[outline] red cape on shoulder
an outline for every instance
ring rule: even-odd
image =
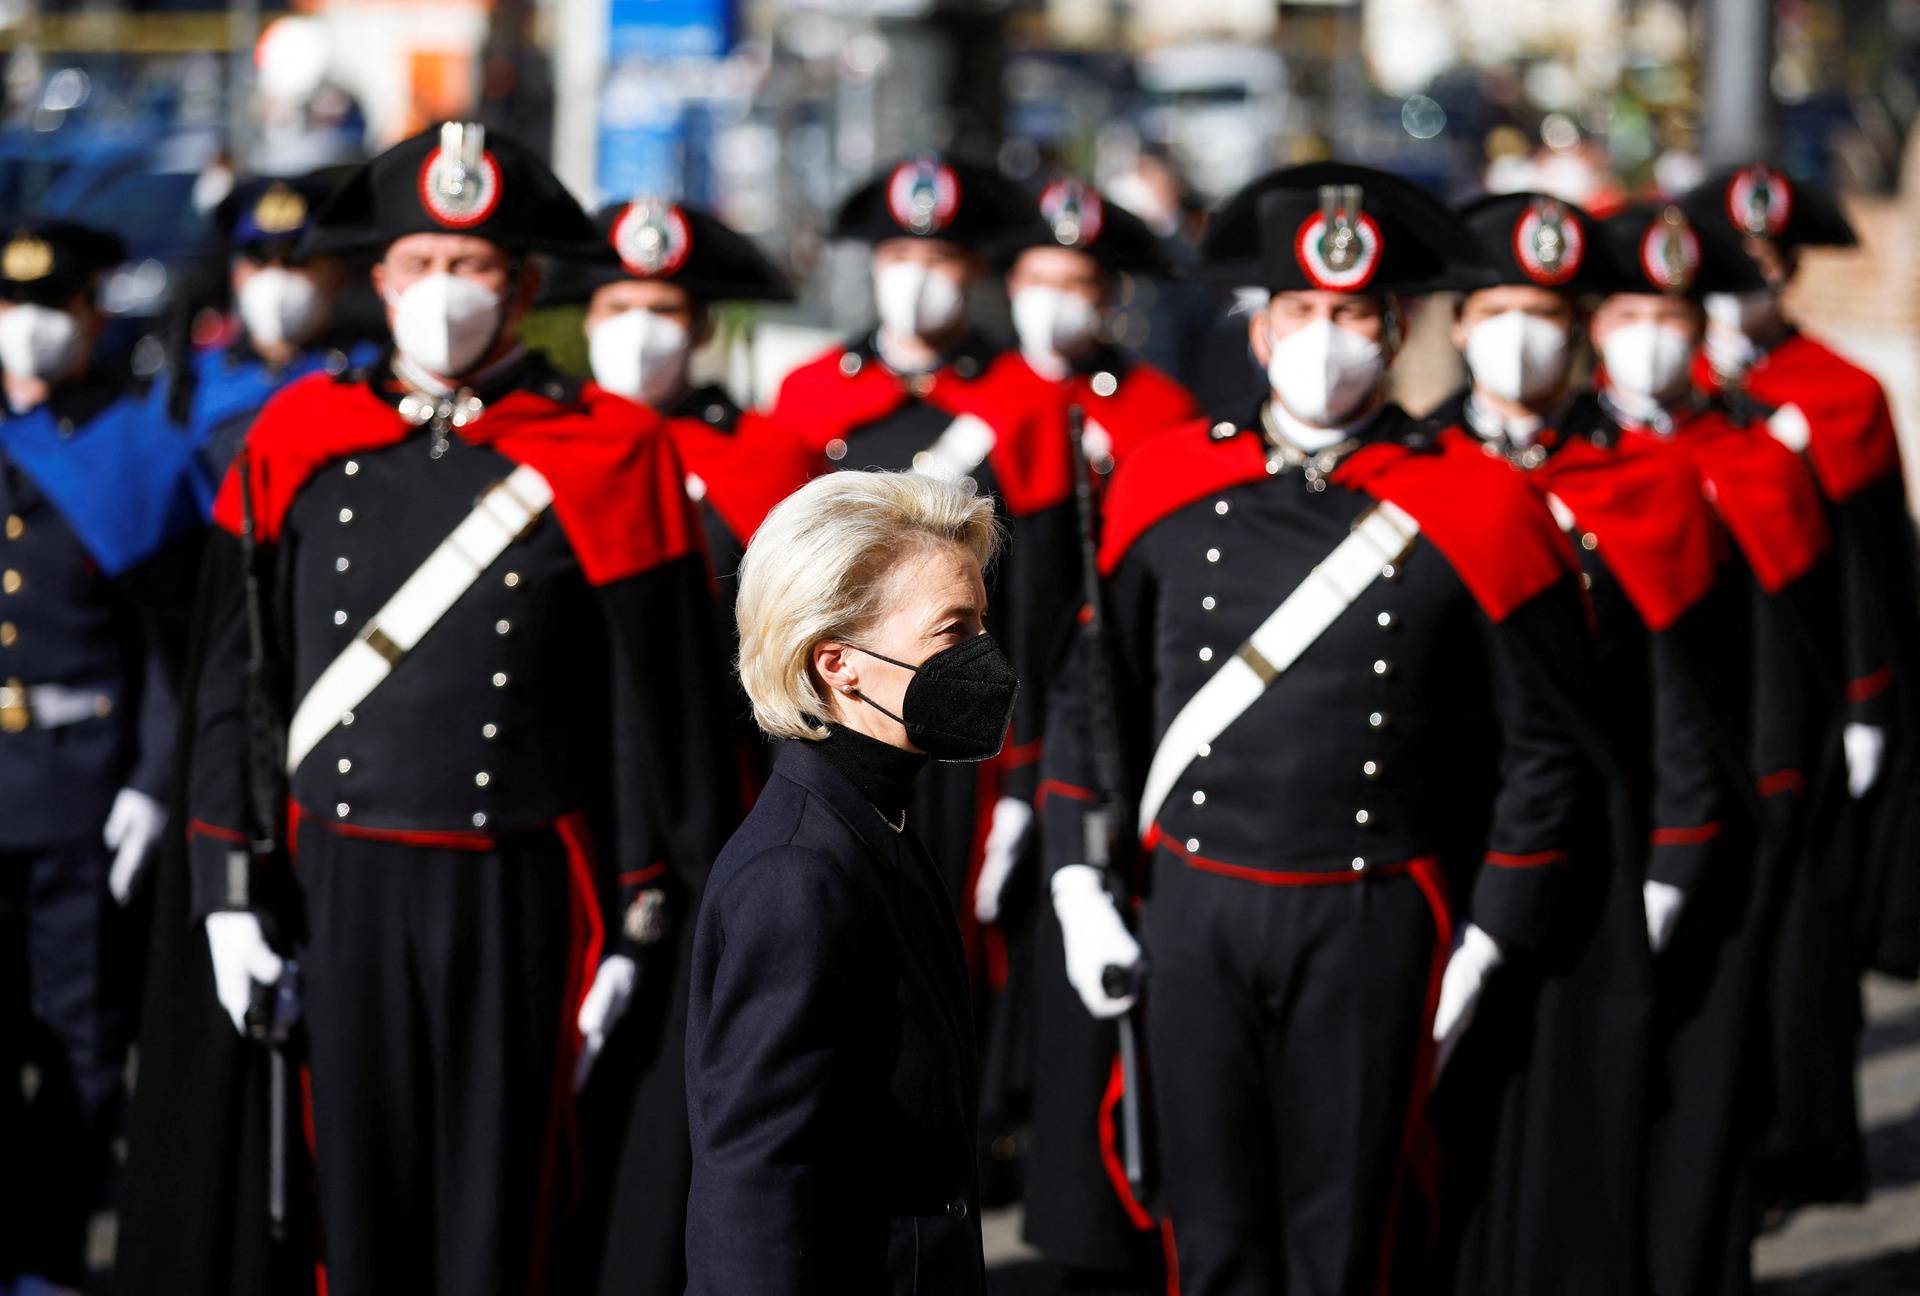
[[[771,509],[825,467],[819,456],[801,446],[766,417],[747,410],[741,414],[732,433],[723,431],[697,418],[667,419],[666,428],[687,471],[700,478],[706,489],[705,500],[712,505],[741,544],[747,543]]]
[[[1794,333],[1748,370],[1743,384],[1753,399],[1770,408],[1796,405],[1806,417],[1808,428],[1806,457],[1827,500],[1844,501],[1861,490],[1901,471],[1900,451],[1889,404],[1879,380],[1804,333]],[[1702,357],[1695,372],[1709,391],[1718,385]]]
[[[701,549],[697,520],[687,498],[681,466],[657,416],[631,402],[588,387],[577,401],[560,402],[533,391],[515,390],[489,405],[481,419],[455,433],[472,444],[491,447],[513,462],[534,467],[551,483],[555,496],[552,510],[591,583],[606,585]],[[215,523],[237,534],[242,522],[240,468],[244,463],[251,486],[259,539],[276,542],[288,507],[312,475],[341,456],[395,445],[416,430],[364,382],[341,382],[321,373],[294,382],[268,402],[248,435],[245,456],[227,475],[214,505]]]
[[[1496,622],[1578,570],[1573,553],[1541,501],[1505,467],[1384,441],[1353,452],[1331,475],[1336,484],[1400,506],[1419,521],[1424,536],[1444,555],[1483,610]],[[1136,542],[1159,521],[1217,491],[1267,477],[1266,457],[1257,438],[1245,433],[1215,441],[1206,420],[1198,420],[1145,442],[1115,475],[1108,494],[1100,556],[1101,572],[1110,574]]]
[[[1819,494],[1808,471],[1795,454],[1759,429],[1735,426],[1718,412],[1706,411],[1682,423],[1671,437],[1631,429],[1622,434],[1621,451],[1625,455],[1677,456],[1691,466],[1713,511],[1720,517],[1763,589],[1776,594],[1807,573],[1829,549],[1832,541]]]
[[[984,401],[1009,428],[994,458],[996,476],[1010,512],[1016,516],[1029,515],[1066,502],[1072,494],[1072,465],[1068,446],[1067,411],[1074,402],[1111,438],[1110,457],[1118,464],[1152,436],[1198,415],[1195,399],[1176,381],[1148,365],[1134,362],[1119,373],[1117,388],[1105,397],[1093,391],[1089,375],[1075,374],[1064,382],[1040,376],[1015,349],[998,356],[979,385],[984,389]]]
[[[1656,633],[1670,627],[1711,590],[1726,555],[1726,536],[1701,497],[1699,484],[1687,466],[1669,457],[1619,455],[1577,438],[1559,447],[1539,468],[1515,474],[1538,493],[1551,493],[1569,508],[1581,530],[1595,535],[1598,553],[1645,624]],[[1455,426],[1442,433],[1442,443],[1451,453],[1496,462],[1485,455],[1479,440]]]

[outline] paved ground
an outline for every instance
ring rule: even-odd
[[[1762,1296],[1913,1296],[1920,1293],[1920,988],[1881,979],[1868,983],[1869,1027],[1863,1040],[1860,1081],[1863,1120],[1874,1187],[1872,1198],[1861,1207],[1812,1209],[1801,1213],[1782,1232],[1762,1240],[1755,1251]]]
[[[1860,1207],[1814,1209],[1803,1212],[1779,1233],[1761,1240],[1756,1249],[1757,1296],[1920,1296],[1920,988],[1875,978],[1867,986],[1869,1025],[1863,1040],[1860,1079],[1863,1118],[1874,1185],[1873,1197]],[[1043,1276],[1035,1272],[1033,1253],[1020,1243],[1018,1209],[990,1212],[985,1220],[986,1250],[996,1296],[1045,1291]]]

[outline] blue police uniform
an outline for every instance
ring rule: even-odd
[[[0,1085],[0,1146],[8,1147],[7,1177],[21,1201],[0,1216],[0,1268],[70,1281],[78,1277],[87,1218],[94,1207],[117,1122],[127,1038],[115,911],[107,886],[112,856],[102,830],[118,791],[130,787],[164,801],[173,744],[180,614],[206,494],[185,438],[150,426],[142,397],[86,383],[56,390],[49,403],[0,418],[0,963],[0,1053],[10,1075],[31,1061],[41,1078],[28,1104],[15,1084]]]

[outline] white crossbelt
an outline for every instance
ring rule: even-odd
[[[911,462],[915,471],[950,481],[958,481],[972,473],[989,455],[998,440],[993,428],[978,416],[964,413],[957,416],[928,448],[915,454]]]
[[[432,552],[322,672],[300,702],[289,725],[287,767],[290,775],[346,714],[360,705],[495,560],[538,521],[554,499],[551,485],[541,473],[524,463],[483,493],[473,509]]]
[[[1353,529],[1261,623],[1246,641],[1184,704],[1163,735],[1150,765],[1138,813],[1138,831],[1144,836],[1183,772],[1263,694],[1391,564],[1401,561],[1420,532],[1417,520],[1395,505],[1381,500],[1359,519]]]

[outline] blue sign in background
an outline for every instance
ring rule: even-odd
[[[735,0],[608,0],[608,60],[615,63],[634,58],[720,58],[727,54],[735,43],[737,18]]]

